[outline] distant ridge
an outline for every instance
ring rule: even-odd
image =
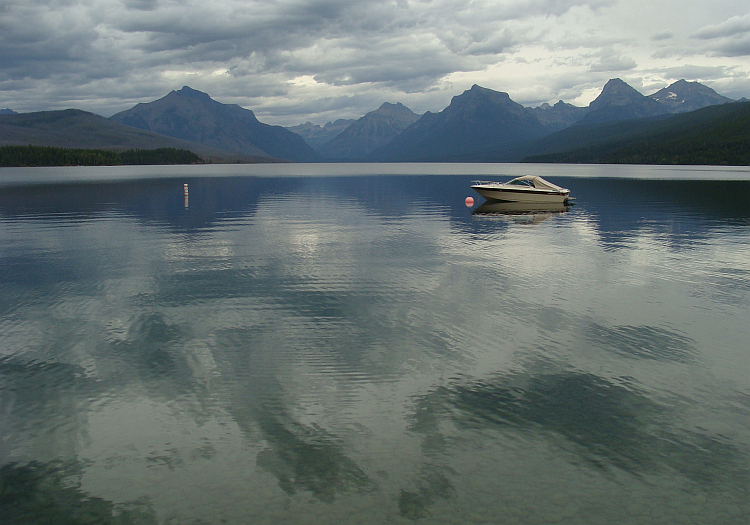
[[[656,100],[645,96],[617,77],[608,81],[605,85],[600,95],[590,103],[588,113],[578,122],[585,123],[607,122],[638,119],[670,113],[670,109]]]
[[[90,149],[110,149],[118,151],[133,149],[175,148],[188,150],[197,154],[207,161],[220,162],[267,162],[275,160],[267,157],[263,157],[233,154],[195,143],[181,140],[138,129],[115,122],[98,115],[75,109],[64,110],[0,115],[0,145],[27,145]]]
[[[199,143],[217,149],[249,155],[275,157],[300,162],[307,162],[321,160],[320,156],[298,135],[280,126],[273,126],[259,122],[252,111],[233,104],[223,104],[215,101],[207,94],[185,86],[178,91],[173,91],[161,99],[148,103],[141,103],[130,109],[113,115],[110,120],[123,124],[168,136]]]
[[[543,139],[529,148],[540,153],[525,158],[526,162],[589,163],[726,165],[745,166],[750,165],[750,101],[708,106],[695,111],[662,117],[632,121],[605,123],[574,126]]]
[[[376,149],[388,143],[410,125],[419,119],[419,116],[401,103],[392,104],[385,102],[377,110],[370,112],[353,123],[320,148],[320,152],[327,157],[337,159],[362,159]]]
[[[454,97],[447,108],[436,114],[428,112],[388,144],[374,151],[369,159],[381,161],[427,161],[450,160],[459,156],[467,156],[493,146],[505,146],[540,137],[549,133],[542,123],[526,108],[511,100],[508,94],[475,85],[462,94]]]
[[[561,100],[552,106],[548,104],[544,104],[531,110],[536,117],[550,132],[558,131],[566,128],[574,124],[579,121],[589,112],[589,108],[578,107],[564,102]]]
[[[649,96],[652,99],[667,107],[671,113],[680,113],[692,111],[713,105],[723,104],[733,102],[733,100],[718,94],[715,90],[697,82],[689,82],[682,79],[665,88],[664,88]]]
[[[343,131],[357,120],[352,119],[339,119],[333,122],[327,122],[324,126],[316,125],[310,122],[285,128],[299,135],[314,149],[319,152],[321,147]]]

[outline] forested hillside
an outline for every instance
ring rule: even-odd
[[[93,166],[171,164],[194,164],[203,162],[201,158],[193,152],[172,148],[163,148],[151,150],[130,150],[119,152],[108,150],[86,149],[74,149],[40,146],[1,146],[0,151],[0,167],[64,166]]]
[[[713,106],[692,112],[655,120],[643,120],[631,126],[621,123],[595,127],[591,126],[572,127],[554,137],[546,138],[545,149],[557,151],[553,153],[530,156],[523,160],[529,162],[594,163],[712,165],[750,165],[750,103],[742,102]]]

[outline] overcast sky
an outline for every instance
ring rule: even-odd
[[[108,116],[142,102],[149,102],[185,85],[205,92],[218,101],[251,108],[262,122],[291,126],[308,120],[320,124],[339,118],[357,118],[386,102],[401,102],[417,112],[442,110],[452,98],[475,84],[509,93],[512,99],[529,107],[559,100],[585,106],[598,95],[607,79],[619,77],[646,95],[680,79],[697,80],[731,98],[750,97],[750,5],[744,0],[189,0],[0,0],[0,108],[29,111],[75,107]]]

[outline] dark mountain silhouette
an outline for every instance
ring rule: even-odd
[[[650,98],[643,95],[620,79],[616,78],[608,81],[605,85],[600,95],[590,103],[588,113],[578,122],[586,123],[609,122],[645,118],[670,113],[669,108]]]
[[[410,125],[419,119],[419,116],[400,103],[395,104],[384,103],[377,110],[370,112],[349,126],[339,134],[321,147],[320,152],[327,157],[338,159],[362,159],[376,149],[388,143]]]
[[[561,100],[552,106],[546,103],[533,109],[533,113],[545,127],[550,132],[558,131],[566,128],[579,121],[588,113],[589,109],[579,107],[566,103]]]
[[[127,150],[136,149],[176,148],[189,150],[197,154],[206,161],[221,162],[267,162],[275,160],[265,156],[261,157],[231,153],[193,142],[186,141],[131,127],[82,110],[68,109],[68,110],[36,112],[0,115],[0,145],[29,145],[68,148]]]
[[[428,161],[445,160],[468,155],[495,146],[505,146],[543,136],[549,132],[529,110],[511,100],[508,94],[474,85],[471,89],[453,98],[449,106],[438,114],[428,112],[388,144],[374,151],[370,156],[370,160],[409,161]]]
[[[339,119],[333,122],[327,122],[324,126],[316,125],[308,121],[304,124],[285,128],[299,135],[314,149],[319,152],[321,147],[356,121],[355,119]]]
[[[710,88],[697,82],[688,82],[682,79],[665,88],[658,91],[648,97],[658,102],[669,109],[669,113],[679,113],[693,111],[708,106],[733,102],[733,100],[718,94],[717,92]]]
[[[696,111],[624,122],[588,124],[574,126],[544,138],[529,147],[527,153],[536,149],[536,154],[524,159],[528,162],[607,163],[644,164],[683,164],[750,165],[750,102],[737,102],[704,107]]]
[[[13,114],[18,114],[14,110],[7,108],[3,109],[0,109],[0,115]]]
[[[275,157],[300,162],[320,160],[320,156],[298,135],[280,126],[273,126],[259,122],[252,111],[236,105],[223,104],[213,100],[206,94],[186,86],[178,91],[173,91],[161,99],[148,103],[141,103],[130,109],[112,116],[111,120],[130,126],[185,140],[196,142],[217,149],[250,155]]]

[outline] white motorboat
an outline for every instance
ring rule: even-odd
[[[570,190],[556,185],[538,176],[521,176],[504,183],[488,181],[476,181],[472,182],[471,188],[489,201],[539,203],[566,203],[570,197]]]

